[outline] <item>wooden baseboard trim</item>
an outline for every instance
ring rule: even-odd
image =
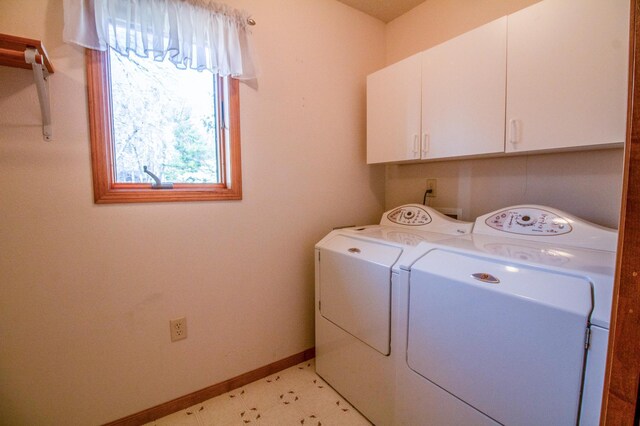
[[[270,364],[240,375],[225,381],[194,392],[123,418],[107,423],[103,426],[139,426],[170,414],[187,408],[265,377],[315,357],[315,348],[311,348]]]

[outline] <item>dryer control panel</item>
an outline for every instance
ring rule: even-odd
[[[552,212],[538,208],[513,208],[499,211],[485,220],[486,225],[494,229],[506,232],[523,235],[560,235],[570,233],[573,229],[568,220]]]
[[[406,204],[398,207],[384,213],[379,224],[385,226],[392,227],[397,231],[402,228],[413,231],[424,231],[452,235],[461,235],[470,234],[474,223],[456,220],[449,217],[428,206],[417,204]]]
[[[423,208],[413,205],[407,205],[395,209],[385,214],[387,218],[390,222],[397,224],[413,226],[417,226],[429,224],[432,220],[432,219],[428,212]]]

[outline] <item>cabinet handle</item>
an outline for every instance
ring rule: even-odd
[[[419,136],[418,134],[414,134],[413,137],[413,155],[414,157],[418,157],[419,153]]]
[[[421,150],[422,148],[422,158],[426,157],[430,147],[430,137],[428,133],[424,133],[422,137]]]
[[[509,138],[509,142],[513,145],[516,145],[518,142],[518,120],[514,119],[511,119],[510,122]]]

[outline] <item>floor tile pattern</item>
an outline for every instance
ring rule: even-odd
[[[316,374],[314,360],[310,360],[204,402],[149,423],[147,426],[249,426],[258,425],[281,426],[364,426],[372,425],[363,416]]]

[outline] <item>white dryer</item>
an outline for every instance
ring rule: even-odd
[[[557,210],[541,206],[514,206],[479,217],[469,238],[422,244],[401,261],[399,334],[403,356],[398,358],[395,424],[411,425],[598,425],[602,394],[615,263],[616,231],[594,225]]]
[[[383,214],[380,224],[375,225],[334,230],[316,245],[315,266],[315,289],[316,372],[374,424],[389,425],[393,418],[395,371],[394,353],[391,348],[392,330],[396,329],[396,283],[400,269],[393,269],[399,257],[423,242],[432,242],[470,233],[473,224],[454,220],[426,206],[413,204],[399,207]]]

